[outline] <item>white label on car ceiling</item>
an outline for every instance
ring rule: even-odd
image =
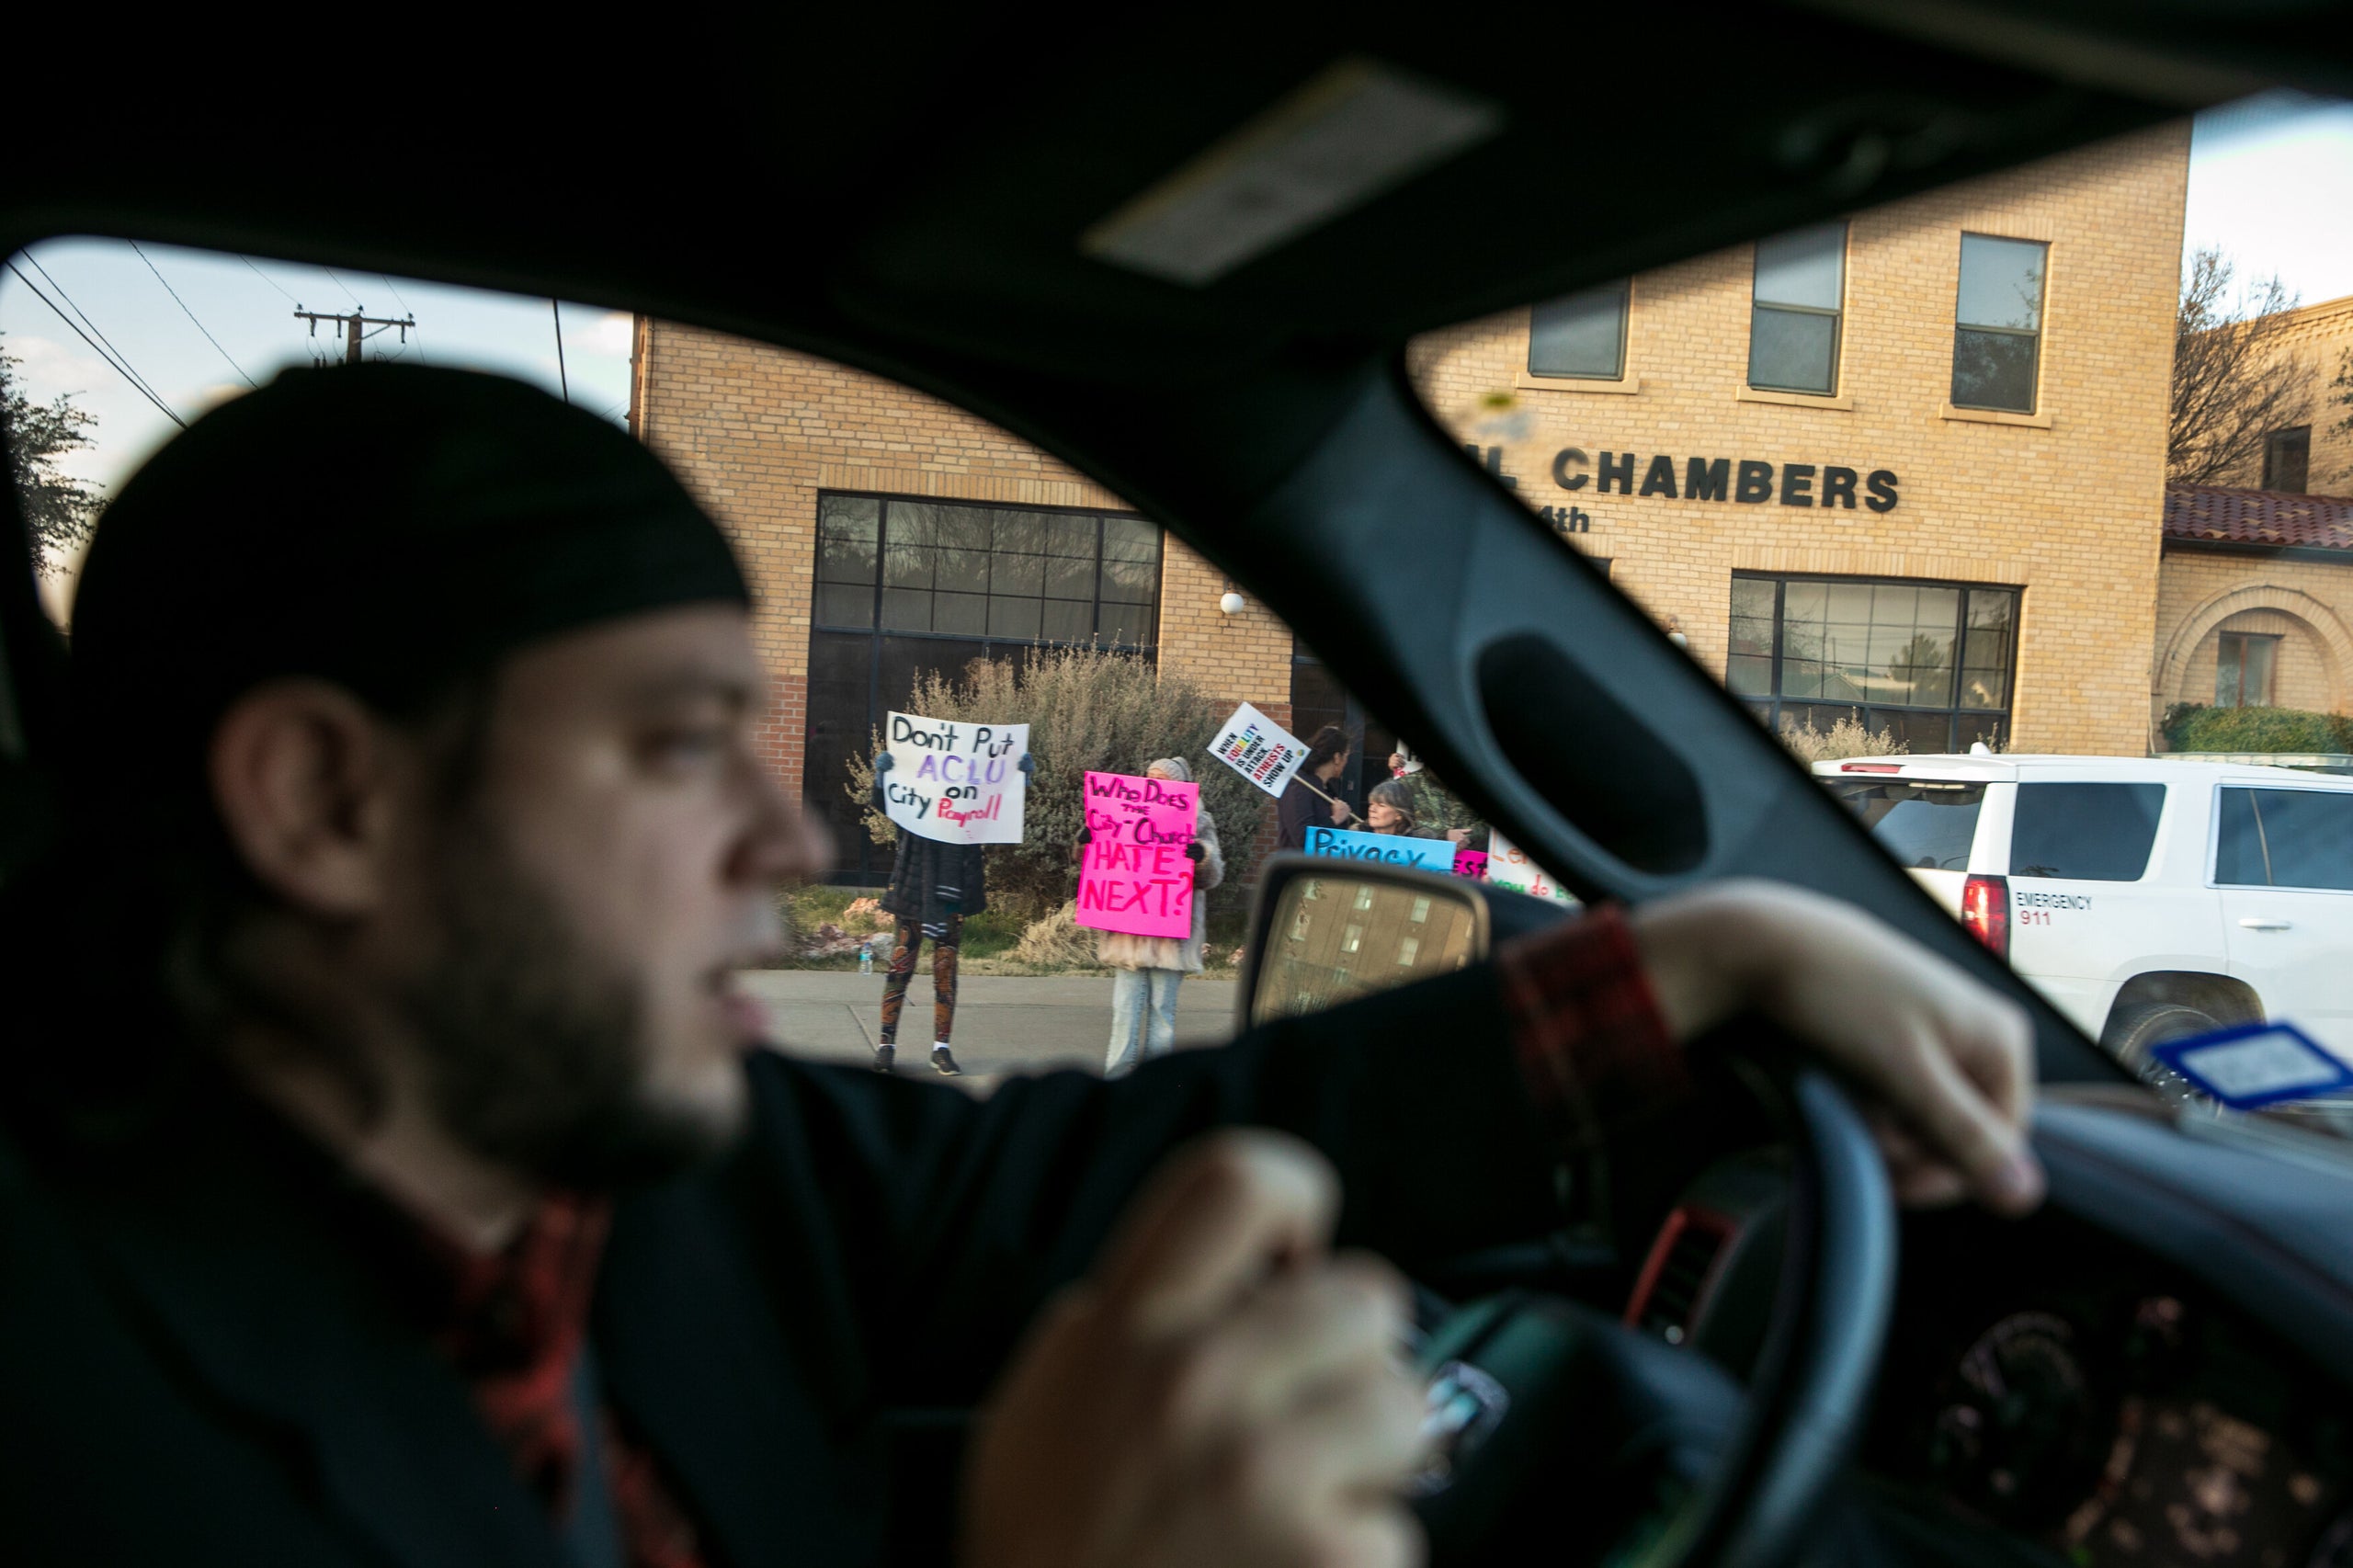
[[[1095,224],[1079,239],[1082,254],[1174,282],[1199,288],[1381,193],[1496,133],[1502,112],[1493,102],[1367,61],[1348,59],[1330,68]]]
[[[2227,1108],[2247,1109],[2353,1087],[2353,1068],[2322,1048],[2292,1025],[2277,1021],[2240,1026],[2159,1044],[2151,1052],[2160,1062]]]

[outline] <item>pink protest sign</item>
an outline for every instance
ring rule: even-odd
[[[1185,852],[1195,833],[1199,786],[1090,770],[1086,776],[1084,806],[1090,837],[1083,852],[1074,920],[1082,926],[1145,937],[1189,937],[1192,929],[1193,863]]]
[[[1472,880],[1485,880],[1488,858],[1487,852],[1458,847],[1455,852],[1452,874],[1458,877]]]

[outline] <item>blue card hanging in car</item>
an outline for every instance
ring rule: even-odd
[[[2353,1088],[2353,1067],[2321,1047],[2291,1024],[2277,1021],[2242,1025],[2158,1044],[2151,1051],[2157,1061],[2221,1104],[2233,1109],[2250,1109]]]

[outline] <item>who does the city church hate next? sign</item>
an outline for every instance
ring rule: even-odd
[[[1188,938],[1193,928],[1194,862],[1186,851],[1197,833],[1199,785],[1089,770],[1085,777],[1084,808],[1088,838],[1083,849],[1074,918],[1080,926],[1144,937]]]

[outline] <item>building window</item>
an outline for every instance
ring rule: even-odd
[[[819,596],[815,609],[818,625],[1037,643],[1104,642],[1131,647],[1154,644],[1160,550],[1159,529],[1140,518],[1091,513],[1022,510],[926,501],[827,494],[820,502]]]
[[[2309,425],[2279,429],[2269,433],[2265,439],[2261,489],[2299,494],[2308,492],[2311,432]]]
[[[1847,225],[1842,222],[1819,225],[1757,243],[1755,251],[1751,343],[1747,384],[1756,389],[1832,395],[1836,388]]]
[[[1915,581],[1740,574],[1733,577],[1727,684],[1772,729],[1809,724],[1826,733],[1843,719],[1855,719],[1873,732],[1887,730],[1916,754],[1964,751],[1975,740],[1998,744],[2006,739],[2011,705],[2018,592],[2014,588]]]
[[[1961,236],[1951,399],[1955,406],[2033,414],[2036,407],[2040,333],[2048,246],[2042,243],[1965,233]]]
[[[1041,646],[1095,643],[1154,656],[1161,566],[1161,529],[1133,516],[1063,509],[997,507],[933,500],[828,493],[819,496],[804,768],[806,806],[832,828],[845,881],[872,882],[888,871],[887,853],[872,844],[844,789],[849,759],[867,753],[887,710],[904,707],[917,680],[926,675],[959,674],[975,658],[1009,655],[1018,662]]]
[[[1621,279],[1532,307],[1528,367],[1530,376],[1615,381],[1624,380],[1630,283]]]
[[[2276,635],[2225,631],[2219,634],[2215,703],[2222,707],[2271,706],[2277,652],[2280,638]]]

